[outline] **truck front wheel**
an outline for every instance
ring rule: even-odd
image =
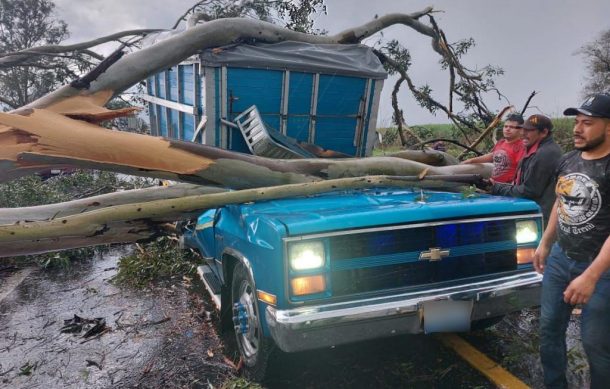
[[[257,302],[257,295],[254,283],[247,269],[242,263],[238,263],[235,267],[233,273],[231,289],[231,299],[233,307],[233,322],[237,346],[245,368],[245,375],[250,379],[256,381],[261,381],[264,377],[269,357],[273,349],[273,342],[269,339],[264,337]]]

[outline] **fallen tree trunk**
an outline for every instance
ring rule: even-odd
[[[277,160],[233,152],[209,146],[105,129],[93,124],[61,115],[45,109],[35,109],[27,112],[27,116],[0,112],[0,124],[8,126],[0,129],[0,143],[7,146],[0,149],[0,182],[28,174],[33,170],[67,165],[113,171],[121,173],[239,189],[307,182],[329,179],[379,174],[402,176],[419,174],[425,170],[431,175],[464,174],[490,174],[476,166],[464,165],[434,167],[413,161],[389,157],[322,159]]]
[[[390,157],[400,158],[418,162],[434,166],[450,166],[459,164],[459,160],[451,155],[441,151],[430,149],[425,149],[423,150],[403,150],[387,155]]]
[[[157,200],[168,199],[198,195],[226,192],[226,189],[187,184],[178,184],[170,186],[161,186],[117,192],[80,199],[66,202],[36,206],[15,208],[0,208],[0,225],[9,225],[19,223],[25,223],[37,221],[46,221],[77,214],[87,213],[96,210],[124,204],[147,202]]]
[[[110,243],[146,241],[155,237],[159,232],[159,224],[190,217],[206,209],[215,208],[223,205],[310,195],[339,190],[385,187],[403,188],[415,186],[437,188],[459,188],[467,184],[477,182],[481,177],[469,175],[465,177],[457,176],[421,177],[400,177],[374,176],[340,179],[219,193],[198,195],[139,203],[118,205],[43,221],[26,222],[22,220],[10,225],[0,225],[0,257],[31,254],[64,249]]]
[[[50,239],[37,239],[22,241],[0,243],[0,258],[39,254],[76,248],[94,246],[117,243],[132,243],[149,241],[163,234],[159,226],[144,221],[118,222],[113,221],[106,224],[103,233],[92,236],[63,236]]]

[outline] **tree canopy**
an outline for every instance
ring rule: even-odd
[[[68,37],[67,24],[54,16],[54,4],[47,0],[0,0],[0,53],[6,53],[15,52],[37,46],[60,43]],[[0,101],[12,109],[22,106],[44,95],[67,81],[76,77],[77,72],[72,70],[68,65],[70,58],[50,58],[46,56],[32,56],[9,68],[0,68]]]
[[[583,56],[585,61],[587,72],[587,82],[583,89],[585,95],[610,91],[610,28],[600,33],[598,38],[592,42],[588,43],[581,48],[580,52]]]

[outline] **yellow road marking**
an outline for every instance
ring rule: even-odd
[[[528,388],[530,387],[503,368],[498,364],[476,349],[456,334],[447,333],[445,334],[437,334],[437,339],[446,346],[452,349],[472,366],[479,371],[500,388],[515,389]]]

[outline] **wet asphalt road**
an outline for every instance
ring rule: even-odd
[[[109,281],[116,272],[117,259],[127,251],[115,248],[102,256],[76,264],[67,270],[55,269],[34,269],[29,276],[0,301],[0,387],[15,388],[83,388],[154,387],[188,387],[198,380],[196,374],[203,379],[202,387],[209,382],[216,385],[225,380],[232,368],[223,362],[222,347],[211,323],[206,323],[203,309],[192,302],[184,287],[150,291],[135,291],[118,288]],[[79,333],[61,333],[65,320],[73,318],[75,314],[83,318],[104,318],[109,331],[98,336],[84,338],[84,330]],[[0,297],[6,288],[5,275],[0,281]],[[201,349],[202,343],[207,343],[207,349]]]
[[[9,286],[7,280],[15,278],[0,274],[0,387],[21,388],[207,387],[218,387],[227,379],[236,374],[231,360],[235,361],[233,352],[223,348],[209,303],[199,295],[200,291],[192,288],[188,280],[172,287],[139,292],[117,287],[108,280],[116,273],[116,260],[130,248],[116,249],[76,265],[67,270],[32,269],[18,286]],[[276,353],[271,360],[271,365],[264,386],[270,388],[369,388],[392,387],[427,388],[494,388],[489,381],[432,336],[401,336],[329,349],[294,354]],[[530,386],[536,388],[542,387],[537,350],[537,310],[531,310],[509,316],[491,329],[473,332],[463,337]],[[578,327],[576,319],[569,328],[570,369],[569,380],[573,387],[585,387],[588,371],[578,339]],[[82,334],[60,333],[64,320],[72,318],[74,314],[86,318],[104,317],[109,330],[98,337],[82,338]]]

